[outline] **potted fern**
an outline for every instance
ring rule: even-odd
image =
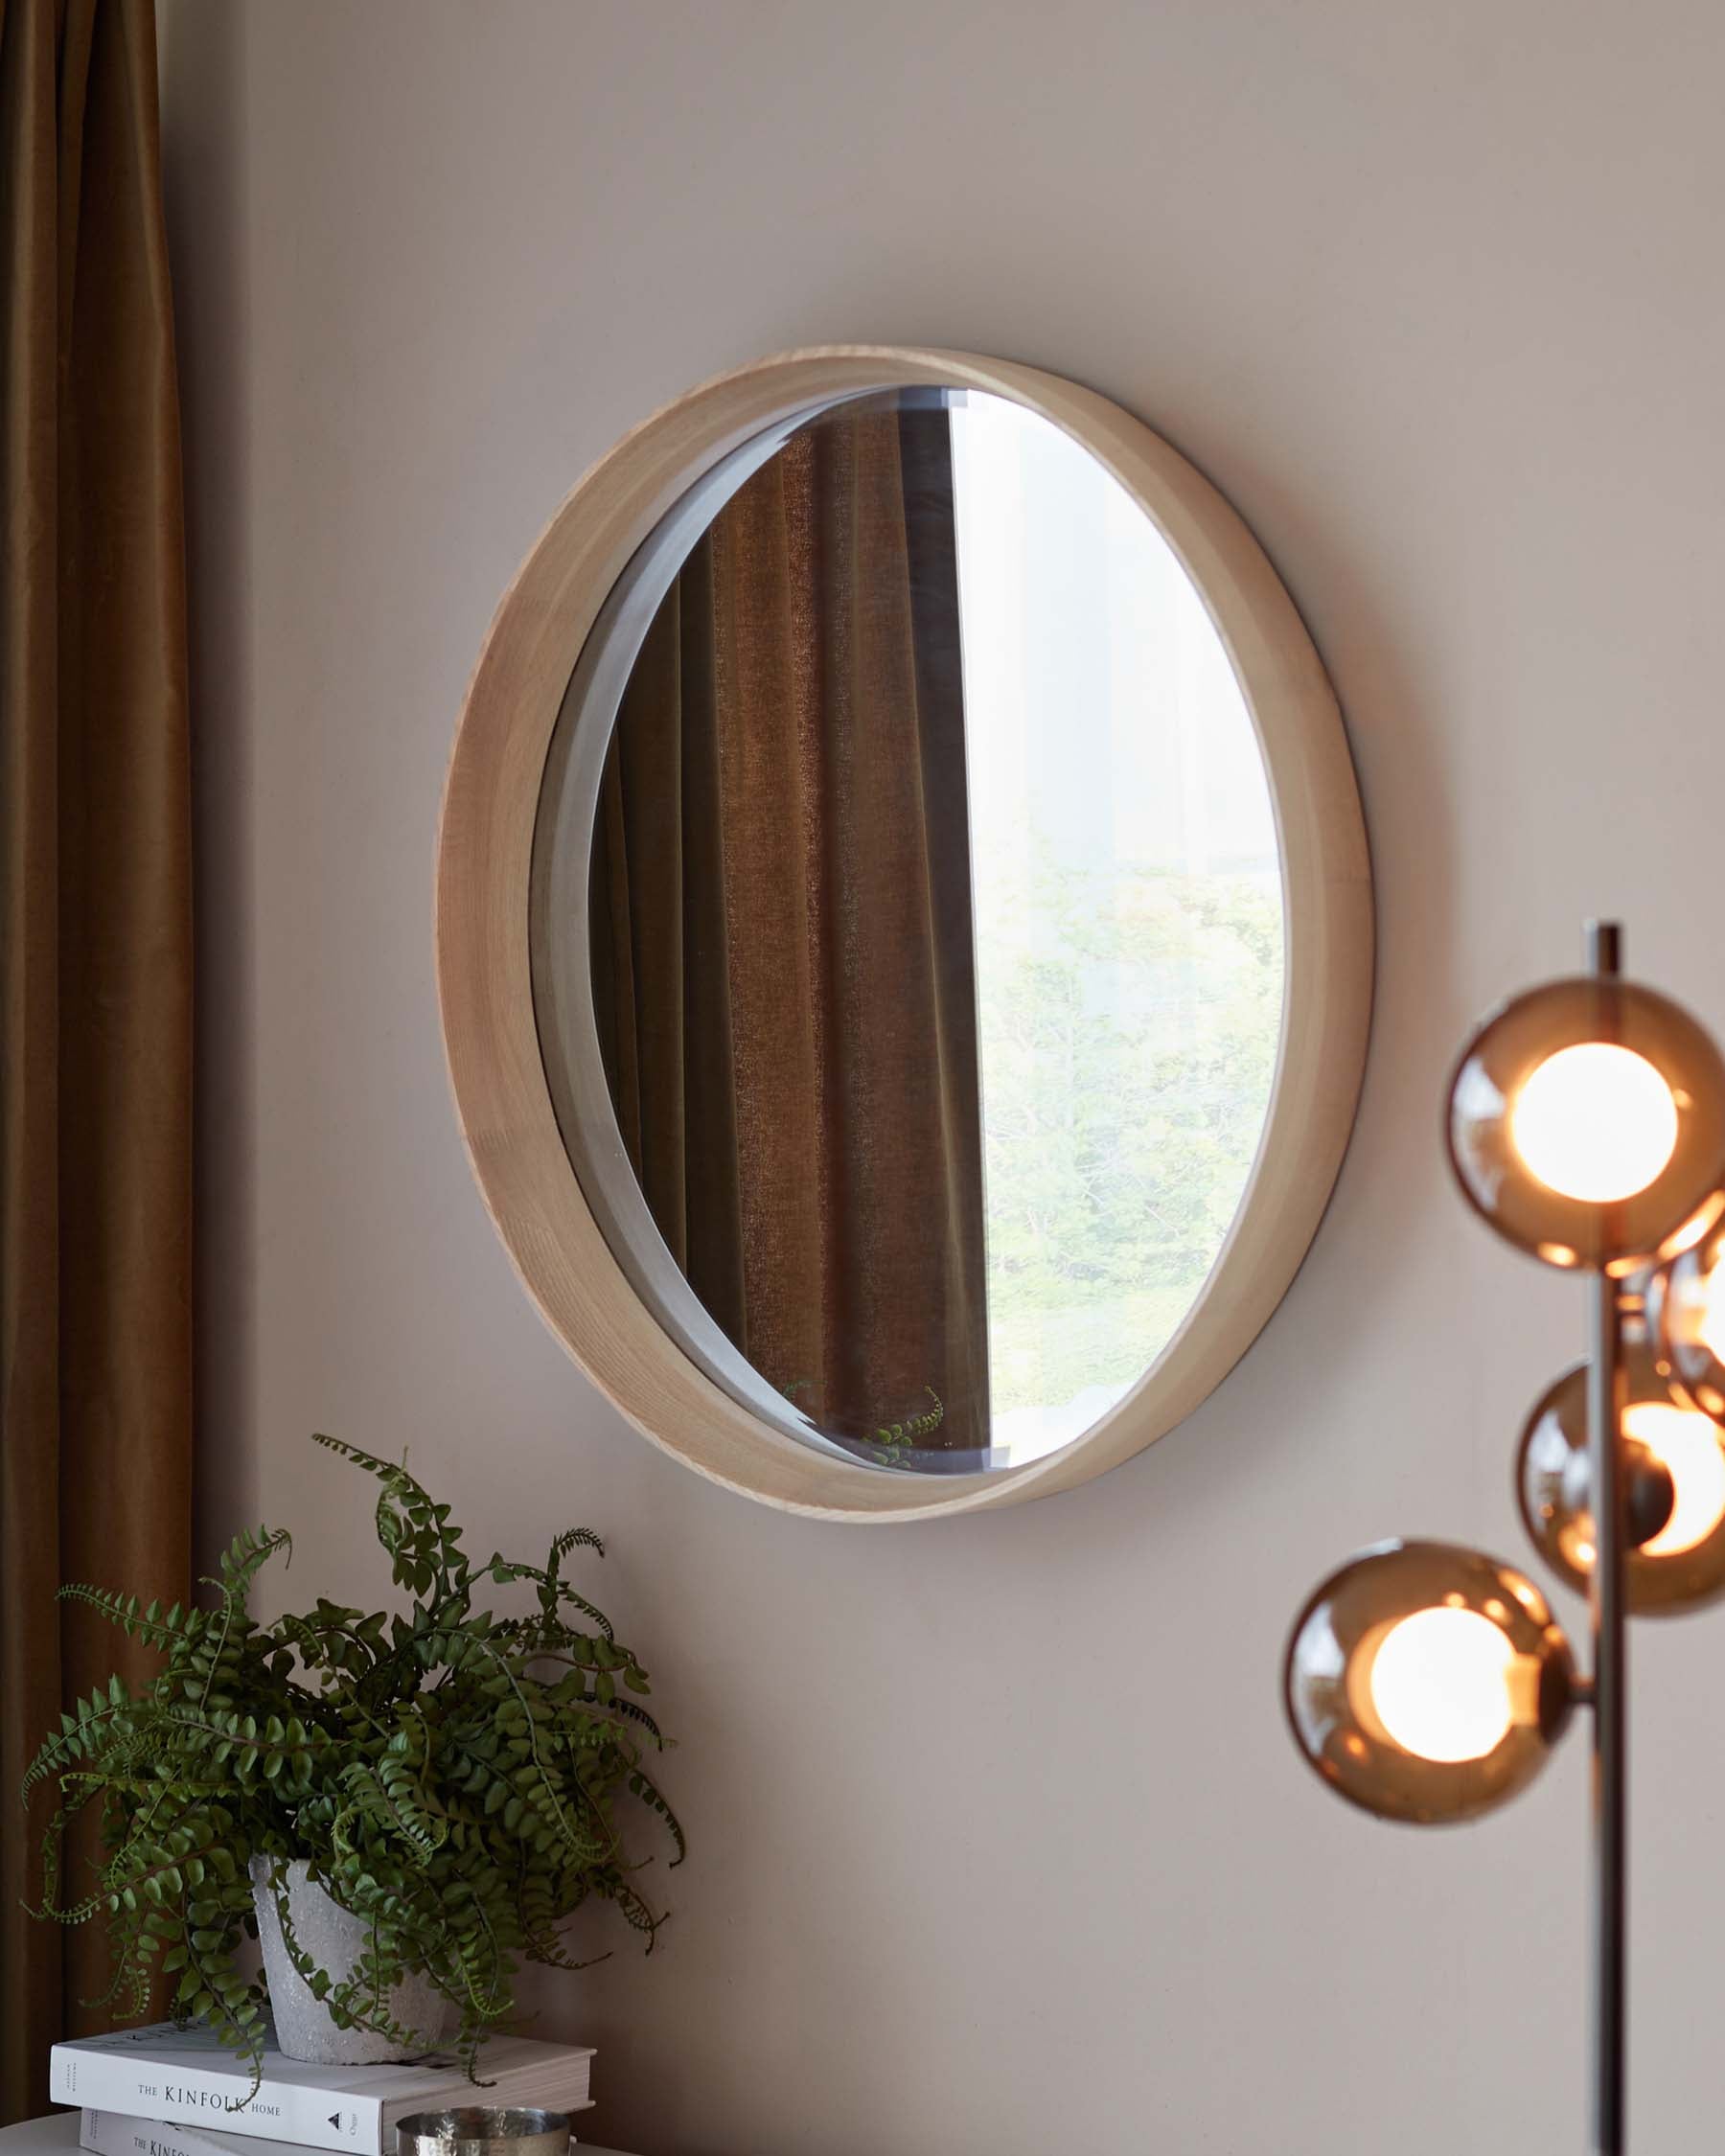
[[[644,1762],[664,1741],[640,1701],[649,1680],[602,1614],[563,1574],[574,1552],[603,1549],[586,1528],[559,1535],[542,1564],[467,1557],[449,1515],[407,1471],[328,1436],[315,1440],[378,1479],[377,1533],[410,1609],[371,1615],[319,1598],[309,1612],[259,1625],[246,1608],[252,1581],[290,1538],[266,1528],[241,1534],[221,1559],[214,1607],[168,1609],[82,1585],[62,1589],[163,1653],[158,1675],[134,1693],[116,1677],[63,1717],[26,1773],[23,1795],[52,1780],[61,1801],[44,1835],[44,1918],[108,1924],[121,2013],[146,2012],[153,1971],[175,1974],[174,2018],[200,2018],[259,2072],[269,2006],[281,2047],[292,2056],[349,2061],[408,2055],[453,2034],[471,2075],[485,2033],[514,2012],[514,1982],[523,1961],[576,1968],[559,1940],[563,1922],[590,1896],[610,1900],[651,1948],[660,1918],[635,1886],[619,1816],[627,1800],[657,1820],[681,1859],[682,1832]],[[90,1804],[100,1807],[106,1862],[91,1892],[69,1901],[60,1894],[60,1852],[68,1821]],[[531,1585],[528,1614],[498,1617],[474,1601],[483,1583]],[[262,1937],[264,1983],[251,1977],[245,1940]]]

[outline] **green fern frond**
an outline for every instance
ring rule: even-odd
[[[104,1729],[126,1715],[134,1705],[117,1674],[110,1679],[107,1694],[94,1690],[88,1702],[78,1700],[72,1713],[62,1714],[60,1733],[45,1741],[27,1769],[20,1786],[20,1797],[27,1800],[33,1789],[70,1761],[92,1755]]]
[[[341,2026],[373,2028],[410,2044],[389,2020],[388,1998],[403,1975],[420,1972],[460,2011],[459,2054],[473,2074],[484,2033],[515,2011],[515,1978],[524,1961],[581,1968],[560,1942],[560,1927],[591,1896],[610,1900],[650,1947],[661,1919],[632,1882],[623,1815],[651,1814],[683,1855],[682,1828],[640,1759],[667,1740],[637,1699],[650,1681],[607,1617],[562,1576],[571,1553],[603,1547],[585,1527],[556,1537],[542,1567],[498,1555],[475,1571],[448,1514],[404,1468],[327,1436],[318,1441],[379,1481],[378,1536],[411,1608],[368,1614],[320,1597],[311,1608],[260,1625],[246,1605],[262,1567],[291,1547],[286,1532],[260,1527],[239,1534],[218,1562],[211,1604],[165,1609],[110,1589],[74,1585],[63,1592],[159,1655],[157,1672],[133,1691],[119,1680],[73,1703],[25,1771],[23,1799],[52,1783],[59,1801],[42,1836],[42,1917],[65,1924],[105,1921],[112,1952],[107,2011],[142,2012],[156,1972],[169,1978],[175,2019],[202,2018],[258,2070],[266,2006],[241,1955],[254,1917],[250,1861],[268,1860],[287,1953]],[[281,1866],[295,1858],[367,1928],[365,1949],[341,1984],[309,1963],[281,1892]],[[66,1822],[92,1805],[101,1819],[104,1858],[82,1897],[61,1900]],[[538,1606],[528,1617],[498,1617],[475,1603],[484,1580],[532,1582]]]
[[[605,1547],[601,1538],[592,1530],[584,1526],[565,1530],[556,1538],[552,1545],[546,1569],[554,1577],[560,1573],[564,1560],[578,1548],[586,1548],[602,1558],[605,1554]]]
[[[626,1777],[626,1785],[634,1796],[658,1817],[672,1837],[677,1854],[671,1859],[668,1869],[675,1869],[682,1863],[687,1852],[685,1836],[679,1821],[656,1786],[645,1773],[638,1769],[632,1769]]]
[[[156,1599],[144,1606],[138,1597],[74,1583],[59,1588],[57,1598],[89,1607],[131,1637],[162,1649],[172,1648],[178,1641],[195,1640],[208,1621],[205,1612],[184,1608],[177,1602],[164,1613]]]

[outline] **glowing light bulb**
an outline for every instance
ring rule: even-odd
[[[1419,1611],[1392,1624],[1376,1648],[1368,1680],[1372,1707],[1387,1734],[1405,1751],[1438,1764],[1484,1758],[1499,1745],[1514,1724],[1515,1712],[1508,1681],[1516,1650],[1502,1629],[1481,1614],[1467,1608],[1438,1607]]]
[[[1499,1805],[1533,1779],[1569,1720],[1576,1688],[1572,1653],[1534,1583],[1484,1553],[1449,1543],[1388,1542],[1359,1552],[1319,1584],[1294,1623],[1284,1665],[1284,1701],[1297,1748],[1331,1792],[1381,1817],[1426,1824],[1475,1817]]]
[[[1627,1609],[1637,1615],[1660,1615],[1695,1609],[1725,1596],[1725,1429],[1660,1362],[1640,1315],[1624,1316],[1621,1368]],[[1515,1476],[1522,1519],[1537,1549],[1573,1585],[1585,1593],[1597,1559],[1587,1364],[1564,1372],[1536,1402],[1524,1426]]]
[[[1658,1534],[1641,1546],[1644,1558],[1668,1557],[1693,1548],[1712,1535],[1725,1518],[1725,1457],[1719,1427],[1706,1414],[1673,1405],[1633,1404],[1624,1411],[1624,1427],[1668,1470],[1674,1490],[1671,1515]]]
[[[1647,1187],[1670,1162],[1678,1138],[1677,1107],[1666,1080],[1648,1060],[1625,1047],[1603,1043],[1585,1043],[1566,1047],[1541,1062],[1523,1084],[1509,1113],[1510,1137],[1527,1167],[1539,1181],[1562,1196],[1590,1203],[1619,1202]]]
[[[1725,1263],[1716,1257],[1701,1286],[1699,1317],[1693,1327],[1693,1338],[1719,1362],[1725,1365]]]

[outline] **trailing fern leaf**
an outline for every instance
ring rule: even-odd
[[[262,1527],[240,1533],[218,1563],[213,1606],[165,1610],[118,1592],[75,1584],[60,1591],[160,1652],[161,1668],[135,1693],[116,1678],[62,1716],[23,1777],[23,1797],[52,1781],[61,1800],[44,1834],[41,1917],[67,1924],[105,1918],[114,1959],[107,2007],[132,2016],[145,2012],[155,1969],[173,1978],[175,2019],[202,2019],[259,2071],[267,1999],[240,1967],[242,1943],[255,1933],[251,1861],[264,1858],[288,1954],[339,2026],[374,2030],[410,2050],[418,2039],[389,2020],[388,1997],[404,1976],[423,1973],[460,2014],[460,2052],[474,2074],[484,2034],[514,2013],[514,1981],[523,1961],[580,1968],[560,1942],[565,1920],[590,1897],[610,1901],[650,1947],[662,1918],[636,1887],[622,1827],[625,1802],[670,1836],[673,1865],[683,1857],[683,1832],[645,1762],[666,1740],[632,1694],[649,1690],[647,1674],[600,1611],[562,1575],[565,1562],[603,1547],[586,1527],[557,1536],[543,1566],[495,1555],[474,1568],[449,1517],[406,1469],[328,1436],[316,1441],[378,1479],[377,1533],[410,1608],[372,1615],[326,1600],[263,1627],[249,1616],[248,1592],[263,1567],[291,1548],[287,1534]],[[294,1933],[283,1882],[291,1860],[309,1859],[314,1881],[367,1925],[366,1950],[339,1983],[312,1965]],[[102,1809],[104,1861],[80,1895],[67,1901],[60,1858],[67,1821],[90,1803]],[[473,1604],[477,1586],[531,1582],[537,1604],[525,1617],[499,1617]]]

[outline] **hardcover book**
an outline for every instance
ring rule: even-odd
[[[409,2062],[364,2066],[321,2066],[287,2059],[271,2046],[264,2051],[261,2085],[252,2095],[250,2066],[203,2027],[162,2024],[57,2044],[51,2052],[50,2092],[53,2101],[172,2127],[200,2126],[215,2140],[236,2137],[368,2156],[393,2156],[395,2123],[413,2111],[468,2104],[526,2105],[567,2111],[587,2107],[592,2049],[507,2036],[493,2037],[481,2050],[478,2070],[484,2091],[473,2088],[454,2053],[437,2052]],[[211,2149],[205,2156],[233,2156],[230,2149]],[[134,2147],[120,2156],[141,2156]]]
[[[91,2156],[257,2156],[246,2137],[201,2126],[183,2126],[85,2108],[80,2115],[79,2145]],[[274,2156],[324,2156],[324,2152],[300,2144],[273,2144]],[[540,2107],[581,2112],[593,2107],[590,2099],[579,2104],[566,2103]],[[571,2144],[580,2138],[571,2132]]]
[[[91,2156],[257,2156],[247,2137],[201,2126],[185,2126],[85,2108],[80,2115],[79,2145]],[[272,2144],[273,2156],[324,2156],[324,2152],[300,2144]],[[578,2104],[565,2103],[553,2107],[571,2112],[594,2108],[590,2100]],[[580,2138],[571,2132],[571,2144]]]

